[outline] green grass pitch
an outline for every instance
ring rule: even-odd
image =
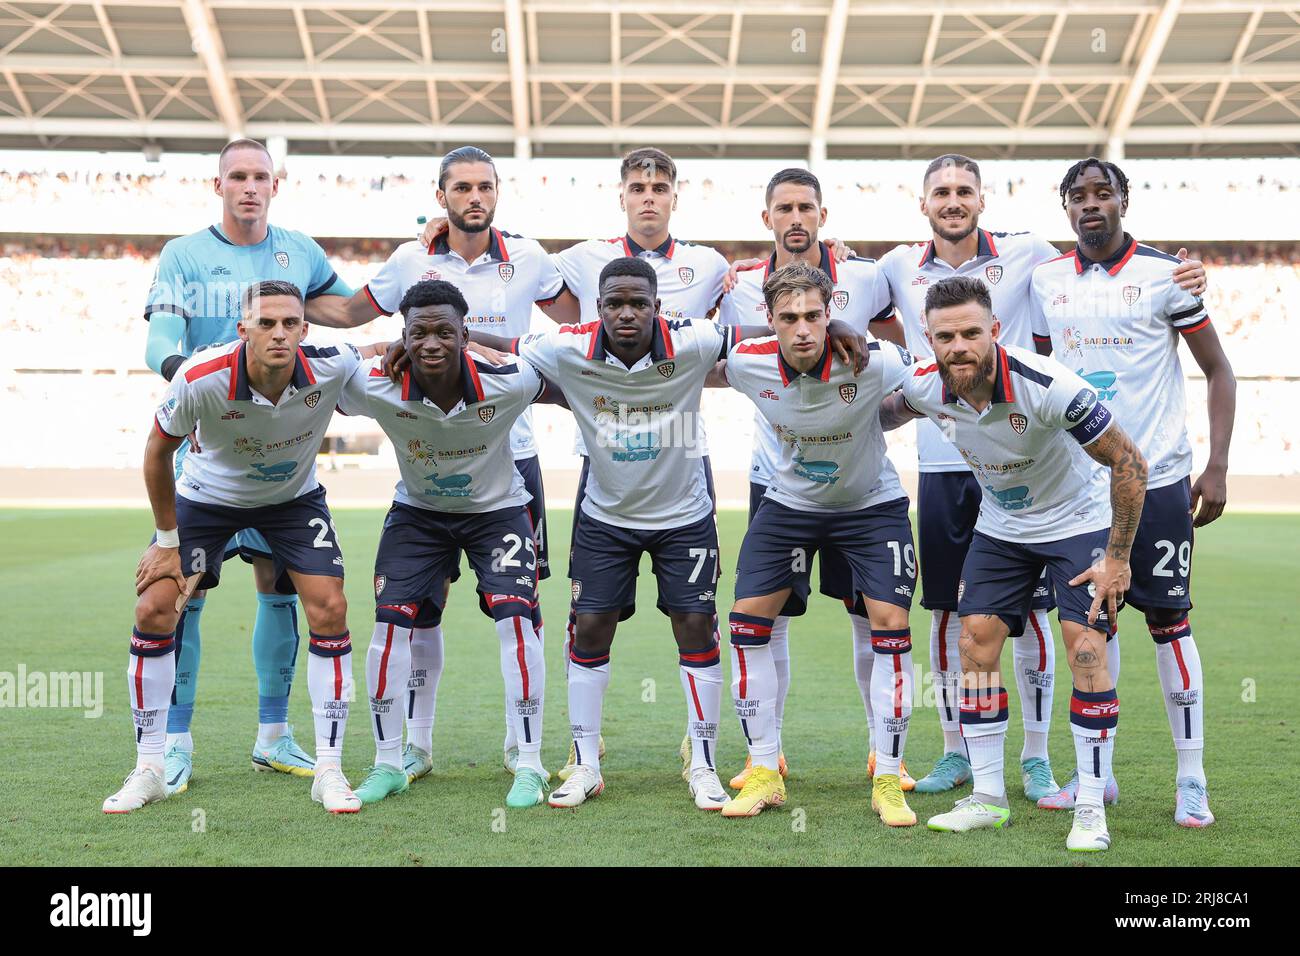
[[[1201,532],[1196,553],[1194,627],[1201,650],[1207,689],[1207,768],[1217,825],[1203,832],[1181,830],[1172,823],[1174,758],[1155,673],[1153,648],[1136,611],[1122,615],[1121,717],[1116,765],[1122,801],[1108,814],[1114,849],[1082,859],[1063,848],[1070,815],[1036,810],[1023,799],[1019,778],[1020,716],[1014,692],[1008,747],[1009,830],[958,835],[885,828],[869,809],[864,715],[853,676],[848,625],[839,606],[822,598],[791,629],[792,678],[783,739],[792,770],[787,806],[752,819],[726,820],[694,809],[678,773],[685,709],[668,621],[654,610],[653,580],[643,565],[638,614],[619,628],[604,719],[606,793],[576,810],[503,811],[509,779],[501,768],[502,694],[493,624],[476,610],[469,573],[453,593],[445,620],[446,660],[435,725],[435,770],[407,793],[348,817],[331,817],[309,800],[309,781],[251,771],[248,758],[256,723],[256,688],[249,649],[254,603],[249,572],[236,561],[209,600],[203,621],[203,660],[195,722],[195,777],[188,793],[126,817],[104,816],[99,805],[119,784],[135,760],[125,678],[135,564],[151,526],[147,511],[1,511],[0,600],[4,622],[0,672],[103,671],[106,704],[98,720],[71,709],[0,709],[0,864],[123,865],[230,864],[338,865],[757,864],[1279,865],[1293,863],[1298,829],[1288,803],[1297,742],[1295,712],[1284,700],[1300,686],[1293,593],[1300,516],[1232,515]],[[344,768],[355,785],[373,755],[364,688],[364,656],[372,621],[371,563],[383,512],[339,509],[335,519],[346,558],[358,697],[347,735]],[[567,707],[560,648],[568,591],[565,555],[570,515],[555,509],[550,528],[558,572],[541,590],[548,629],[544,763],[557,770],[567,752]],[[1059,641],[1051,757],[1058,779],[1067,779],[1075,759],[1068,725],[1069,677]],[[933,707],[917,706],[907,749],[908,764],[919,777],[939,755],[942,743]],[[717,601],[725,619],[745,515],[726,511],[719,517],[725,563]],[[743,741],[726,692],[718,748],[723,780],[744,762]],[[304,647],[290,713],[301,743],[313,746]],[[928,613],[917,607],[912,616],[918,659],[927,666]],[[921,820],[952,805],[948,795],[909,797]]]

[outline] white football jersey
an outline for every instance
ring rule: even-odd
[[[827,243],[820,245],[819,268],[831,278],[833,287],[831,318],[847,322],[865,336],[869,323],[889,319],[893,312],[888,288],[874,260],[852,257],[841,263],[836,263]],[[739,271],[736,285],[723,299],[718,320],[724,324],[740,326],[767,326],[769,317],[762,290],[764,283],[775,268],[776,257],[774,252],[765,263]],[[767,420],[756,411],[750,480],[759,484],[770,485],[782,456],[781,441]]]
[[[722,295],[723,281],[729,269],[726,259],[714,249],[670,237],[656,249],[643,249],[629,235],[607,240],[585,240],[551,256],[567,286],[580,301],[582,324],[600,320],[596,305],[599,297],[599,276],[605,265],[618,258],[635,257],[644,259],[655,269],[661,316],[670,319],[703,318],[709,316],[718,305]],[[579,429],[575,434],[574,453],[583,456],[588,454]]]
[[[1029,232],[989,232],[980,228],[976,256],[955,268],[934,256],[933,241],[897,246],[879,261],[893,302],[902,316],[908,350],[921,361],[933,354],[924,329],[924,300],[931,283],[954,276],[968,276],[981,279],[990,292],[994,313],[1001,325],[999,340],[1003,345],[1033,350],[1029,284],[1034,267],[1060,254],[1049,242]],[[965,463],[933,423],[923,420],[917,422],[917,446],[920,472],[966,471]]]
[[[552,331],[529,335],[515,343],[515,350],[565,394],[589,453],[589,475],[581,507],[591,518],[622,527],[654,530],[683,527],[712,514],[712,503],[708,495],[698,428],[701,393],[708,373],[724,358],[735,334],[709,320],[669,321],[660,316],[655,320],[650,351],[630,369],[606,349],[603,327],[599,322],[562,326]]]
[[[1178,352],[1178,337],[1203,329],[1211,322],[1200,298],[1178,287],[1171,274],[1180,262],[1174,257],[1125,236],[1126,242],[1114,259],[1094,263],[1077,250],[1040,266],[1033,274],[1034,335],[1051,341],[1055,358],[1084,377],[1107,403],[1149,462],[1149,487],[1158,488],[1178,482],[1192,473],[1192,452],[1187,433],[1184,379]]]
[[[449,248],[445,234],[438,237],[430,247],[417,240],[401,244],[364,288],[374,308],[388,316],[396,312],[407,289],[423,279],[442,279],[458,287],[470,309],[465,319],[467,330],[511,338],[528,334],[534,304],[549,304],[563,292],[565,285],[551,258],[538,242],[492,228],[488,251],[470,264]],[[517,419],[512,437],[512,451],[515,459],[531,458],[537,454],[530,409]]]
[[[984,490],[975,531],[1006,541],[1037,543],[1062,539],[1110,527],[1109,471],[1092,460],[1081,446],[1093,442],[1112,426],[1114,419],[1088,383],[1058,362],[1025,349],[996,346],[996,375],[992,401],[980,412],[943,387],[937,364],[918,364],[903,383],[903,394],[910,407],[943,427]]]
[[[424,394],[409,368],[399,386],[382,371],[382,359],[377,357],[359,367],[346,382],[338,408],[346,414],[371,416],[380,424],[394,446],[401,477],[396,487],[396,502],[440,512],[484,512],[525,505],[532,499],[513,463],[510,438],[514,423],[540,394],[545,384],[535,370],[524,361],[496,367],[462,351],[461,362],[462,399],[447,413]]]
[[[781,455],[765,496],[798,511],[833,512],[856,511],[906,496],[888,456],[878,414],[882,398],[899,388],[911,369],[911,356],[891,343],[869,342],[870,362],[860,376],[834,357],[828,341],[818,362],[809,372],[799,373],[783,358],[776,336],[739,342],[728,353],[726,371],[728,383],[751,400],[779,442]]]
[[[655,249],[644,249],[627,235],[615,239],[583,241],[551,256],[566,285],[580,301],[582,324],[598,320],[599,276],[605,265],[618,258],[637,257],[645,259],[656,270],[657,294],[661,301],[660,315],[668,319],[705,318],[718,306],[729,265],[722,255],[712,248],[670,238]]]
[[[287,502],[317,489],[315,460],[346,380],[362,361],[352,345],[325,348],[299,347],[291,383],[275,405],[250,386],[242,340],[197,353],[178,368],[155,418],[155,426],[168,438],[190,438],[191,446],[183,461],[176,492],[193,501],[246,509]]]

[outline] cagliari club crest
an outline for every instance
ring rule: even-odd
[[[289,257],[286,251],[277,251],[274,256],[276,262],[283,268],[287,269],[289,265]]]
[[[1139,300],[1141,293],[1141,286],[1127,285],[1122,288],[1122,297],[1127,306],[1132,306]]]
[[[858,389],[857,385],[853,383],[846,383],[839,386],[839,395],[845,404],[850,404],[855,400]]]
[[[1028,423],[1027,419],[1024,415],[1017,413],[1012,413],[1009,417],[1009,422],[1014,431],[1018,434],[1023,435],[1027,428]]]
[[[1002,265],[992,264],[985,268],[986,279],[991,283],[995,285],[999,283],[1003,273],[1003,269]]]
[[[319,403],[321,396],[321,391],[318,390],[311,393],[305,397],[304,401],[308,408],[314,409]]]
[[[667,362],[657,365],[657,372],[666,379],[671,378],[675,371],[675,362]]]
[[[690,267],[680,267],[678,270],[679,278],[684,285],[689,285],[692,283],[694,276],[694,270]]]
[[[849,291],[840,289],[842,290],[835,290],[832,295],[832,301],[835,306],[842,311],[847,308],[850,298]]]
[[[495,405],[486,405],[478,409],[478,415],[484,424],[490,423],[490,421],[495,417]]]
[[[512,279],[515,272],[515,264],[508,262],[503,262],[498,264],[498,272],[503,282],[508,282]]]

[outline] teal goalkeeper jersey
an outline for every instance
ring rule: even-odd
[[[187,357],[202,348],[228,343],[237,337],[236,327],[243,293],[250,283],[281,279],[296,284],[307,300],[323,294],[351,296],[353,291],[335,273],[319,243],[302,233],[269,225],[267,238],[252,247],[235,245],[215,226],[168,241],[162,251],[144,313],[147,320],[157,313],[175,313],[186,321],[180,352]]]

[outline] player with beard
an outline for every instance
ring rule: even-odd
[[[1003,766],[1008,709],[999,663],[1006,636],[1019,632],[1044,568],[1054,589],[1062,635],[1074,684],[1070,708],[1080,787],[1067,849],[1096,852],[1110,847],[1102,796],[1110,771],[1120,706],[1106,661],[1105,638],[1130,582],[1129,556],[1142,511],[1147,474],[1147,462],[1087,381],[1057,362],[1027,350],[998,344],[1000,328],[985,284],[973,277],[954,276],[936,282],[927,293],[924,318],[935,361],[920,365],[881,409],[885,429],[922,414],[943,425],[982,489],[981,509],[958,583],[962,696],[959,717],[974,776],[974,793],[927,823],[931,829],[949,832],[1005,827],[1010,818]]]
[[[932,231],[927,242],[897,246],[881,259],[880,268],[901,317],[907,348],[921,360],[930,354],[924,320],[924,301],[935,282],[953,276],[976,277],[986,285],[1000,328],[1000,343],[1029,350],[1033,348],[1029,286],[1034,267],[1060,254],[1049,242],[1029,232],[990,232],[978,227],[985,206],[979,164],[961,154],[946,154],[933,159],[925,170],[920,208]],[[937,682],[938,714],[944,740],[944,753],[928,775],[917,782],[918,793],[952,790],[970,780],[970,763],[961,739],[957,695],[958,585],[961,567],[976,523],[981,499],[980,487],[961,456],[935,424],[926,420],[916,423],[919,471],[917,515],[923,606],[931,611],[930,663]],[[1024,738],[1021,754],[1021,777],[1027,799],[1038,800],[1059,790],[1050,767],[1047,744],[1053,698],[1055,651],[1047,613],[1054,604],[1046,580],[1038,586],[1024,632],[1012,634],[1016,683],[1021,702]],[[1194,292],[1204,289],[1204,271],[1198,261],[1180,264],[1174,279]]]
[[[490,347],[515,351],[565,393],[591,454],[588,486],[577,515],[570,569],[577,622],[567,675],[576,767],[550,798],[551,806],[574,807],[603,791],[598,744],[604,698],[610,679],[610,649],[618,623],[635,613],[637,569],[643,554],[650,554],[658,586],[658,608],[670,618],[677,647],[691,739],[689,790],[698,809],[719,810],[728,800],[716,774],[715,752],[722,679],[715,620],[715,592],[719,566],[717,530],[696,432],[701,394],[706,379],[736,341],[765,335],[767,326],[723,327],[705,319],[669,321],[658,314],[655,270],[641,258],[625,257],[601,269],[601,322],[567,326],[512,342],[477,333],[473,337]],[[828,327],[836,352],[859,367],[867,344],[856,332],[839,322]]]
[[[447,214],[447,231],[436,233],[429,242],[417,240],[400,245],[371,280],[347,302],[345,325],[358,325],[395,312],[407,290],[423,279],[450,280],[464,296],[470,309],[464,320],[467,329],[513,339],[529,333],[534,304],[559,321],[577,316],[577,302],[539,242],[501,231],[493,226],[499,195],[499,179],[492,156],[477,147],[463,146],[445,155],[441,163],[436,198]],[[413,676],[409,687],[407,725],[408,740],[403,762],[412,781],[430,771],[435,691],[443,663],[441,625],[433,624],[430,639],[413,646]],[[528,506],[535,531],[539,579],[550,577],[544,489],[529,409],[516,419],[510,440],[516,468],[523,477],[531,499]],[[506,730],[503,748],[503,765],[513,775],[519,759],[519,743],[510,713],[512,704],[506,700]],[[543,629],[539,610],[533,624],[539,636]]]
[[[903,334],[894,318],[888,287],[874,260],[852,256],[837,262],[830,245],[818,239],[827,217],[819,178],[804,168],[786,168],[774,174],[767,186],[762,221],[773,234],[775,248],[770,258],[737,263],[734,285],[722,300],[719,321],[732,325],[770,321],[764,286],[771,275],[796,261],[820,270],[829,277],[833,290],[826,305],[832,315],[859,331],[903,345]],[[836,549],[821,550],[821,592],[844,602],[851,621],[856,672],[868,722],[868,776],[875,776],[874,722],[871,687],[872,627],[864,605],[854,591],[850,566]],[[753,451],[751,460],[749,520],[752,524],[782,458],[782,441],[760,409],[755,413]],[[776,669],[775,724],[779,738],[790,682],[789,615],[782,613],[775,616],[768,645]],[[730,786],[738,790],[746,786],[753,763],[748,758],[745,767],[731,779]],[[889,767],[889,775],[900,775],[904,791],[915,785],[905,767]],[[783,749],[778,752],[780,773],[784,777],[788,771]]]
[[[1221,515],[1227,497],[1226,476],[1235,405],[1235,377],[1200,298],[1180,288],[1175,280],[1176,258],[1133,239],[1122,227],[1129,200],[1129,182],[1118,166],[1091,157],[1071,166],[1060,185],[1061,200],[1079,242],[1071,253],[1038,267],[1033,274],[1034,330],[1041,352],[1052,352],[1106,393],[1108,404],[1151,463],[1142,518],[1134,541],[1133,580],[1126,601],[1143,612],[1156,649],[1157,668],[1177,758],[1175,822],[1198,829],[1212,824],[1203,765],[1204,688],[1200,658],[1188,618],[1194,528],[1206,526]],[[1178,342],[1184,340],[1207,382],[1210,445],[1208,465],[1193,484],[1193,455],[1187,434],[1184,377],[1178,353]],[[1076,780],[1059,793],[1039,801],[1040,808],[1067,808],[1075,803]]]

